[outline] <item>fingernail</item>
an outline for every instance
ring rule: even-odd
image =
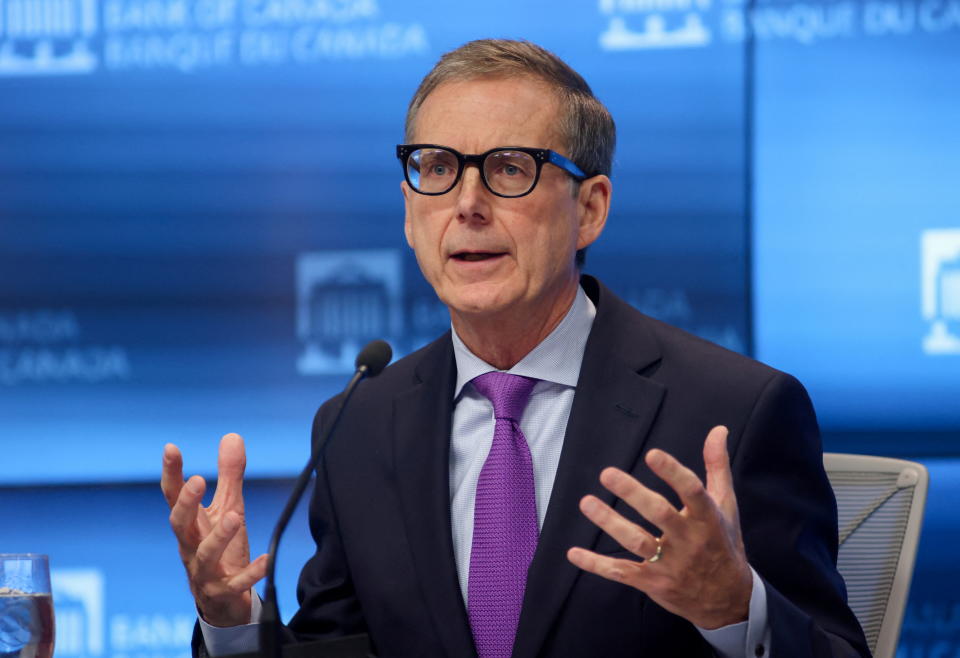
[[[599,508],[599,507],[595,499],[591,498],[585,498],[582,502],[582,507],[585,511],[590,512],[596,512]]]
[[[198,495],[202,492],[202,490],[198,481],[195,481],[191,479],[187,481],[186,485],[193,494]]]
[[[238,522],[235,516],[231,514],[229,514],[224,517],[222,524],[223,528],[228,532],[232,532],[237,528]]]
[[[613,485],[617,483],[617,482],[620,477],[620,472],[616,469],[611,467],[604,470],[601,474],[601,483]]]

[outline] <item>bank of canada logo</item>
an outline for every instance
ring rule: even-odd
[[[378,338],[394,341],[402,332],[402,310],[401,259],[397,249],[379,250],[348,250],[302,253],[297,260],[297,334],[304,348],[297,363],[298,373],[305,375],[353,373],[356,354],[369,341]]]
[[[601,48],[608,51],[620,51],[701,47],[711,43],[712,35],[704,21],[706,11],[711,8],[712,0],[599,0],[600,13],[609,15],[608,27],[599,38]]]
[[[97,30],[96,0],[0,0],[0,76],[81,74],[91,72],[97,68],[98,59],[93,50],[91,40]]]
[[[960,228],[924,231],[921,238],[922,260],[922,313],[930,328],[923,340],[923,351],[929,355],[960,354]]]
[[[104,653],[105,622],[104,617],[104,575],[99,569],[52,569],[51,574],[52,591],[56,615],[56,634],[55,643],[57,656],[98,656]]]

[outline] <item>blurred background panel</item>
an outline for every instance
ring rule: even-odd
[[[857,438],[864,439],[864,450],[904,454],[956,452],[958,445],[943,433],[960,427],[960,219],[960,123],[960,83],[955,64],[960,61],[960,18],[956,3],[923,1],[807,4],[802,9],[780,2],[759,5],[756,10],[755,129],[754,315],[757,358],[796,374],[809,387],[825,430],[854,449]],[[792,39],[773,38],[772,30],[793,20]]]
[[[950,506],[960,482],[960,212],[957,59],[960,54],[959,0],[844,0],[743,4],[734,0],[491,2],[476,6],[346,0],[0,0],[0,496],[0,509],[11,510],[2,550],[50,553],[59,621],[58,656],[184,656],[194,613],[157,484],[161,447],[169,440],[183,447],[188,471],[215,477],[217,439],[229,430],[243,433],[249,450],[249,509],[253,551],[263,550],[290,481],[307,457],[307,431],[316,406],[341,388],[358,349],[370,338],[386,337],[401,357],[447,329],[450,318],[421,276],[402,235],[401,172],[392,149],[403,140],[403,116],[416,84],[442,53],[474,37],[528,38],[555,51],[584,75],[618,121],[614,206],[607,231],[589,253],[586,268],[643,311],[795,374],[809,386],[830,450],[922,457],[932,473],[930,506],[900,653],[905,658],[960,654],[960,580],[948,550],[960,532]],[[281,612],[292,615],[295,577],[312,548],[302,511],[280,553]]]
[[[316,2],[293,0],[5,0],[0,66],[0,179],[3,238],[0,244],[0,416],[13,437],[2,480],[16,483],[154,478],[157,447],[174,440],[198,460],[193,467],[212,472],[216,463],[202,447],[229,430],[248,437],[252,476],[286,476],[303,457],[303,435],[315,406],[339,389],[359,347],[370,338],[386,337],[401,356],[447,330],[448,315],[421,277],[402,233],[401,171],[393,147],[403,140],[404,109],[417,84],[441,53],[480,35],[524,36],[557,51],[585,75],[618,119],[617,196],[608,232],[590,255],[589,269],[644,310],[744,352],[750,331],[747,295],[741,46],[720,41],[679,48],[636,48],[622,36],[623,17],[616,7],[499,2],[478,9],[422,3]],[[54,447],[40,464],[35,458],[37,445]]]
[[[960,571],[949,557],[960,533],[954,502],[960,491],[960,260],[960,88],[956,65],[960,58],[960,4],[951,1],[879,1],[798,3],[759,1],[752,14],[755,40],[753,141],[752,306],[756,358],[797,375],[808,387],[818,412],[827,450],[918,458],[930,468],[931,485],[913,584],[897,658],[928,658],[960,655]]]

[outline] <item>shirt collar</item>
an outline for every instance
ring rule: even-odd
[[[562,320],[552,332],[519,362],[506,372],[552,382],[571,387],[576,387],[586,343],[596,314],[596,307],[579,285],[574,301]],[[465,384],[478,376],[498,370],[472,353],[452,328],[452,339],[457,370],[457,378],[454,399],[459,396]]]

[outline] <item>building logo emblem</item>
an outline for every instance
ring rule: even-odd
[[[0,76],[37,75],[57,75],[89,73],[97,68],[98,61],[91,40],[97,30],[97,0],[0,0]]]
[[[925,230],[921,236],[922,266],[922,312],[924,320],[928,323],[928,333],[923,339],[923,351],[930,355],[960,354],[960,229]]]
[[[93,48],[92,38],[97,32],[96,0],[0,0],[0,76],[84,74],[94,71],[99,63]]]
[[[712,34],[705,21],[707,11],[711,8],[712,0],[599,0],[600,13],[609,16],[607,29],[598,37],[602,50],[610,51],[651,50],[702,47],[712,42]]]
[[[297,362],[298,372],[303,375],[340,374],[353,372],[356,354],[370,340],[382,338],[394,343],[403,331],[402,307],[401,260],[397,250],[345,250],[302,253],[297,260],[297,334],[304,348]]]
[[[56,652],[58,656],[98,656],[104,653],[105,631],[104,608],[104,579],[102,571],[95,569],[51,569],[52,591],[56,613]]]

